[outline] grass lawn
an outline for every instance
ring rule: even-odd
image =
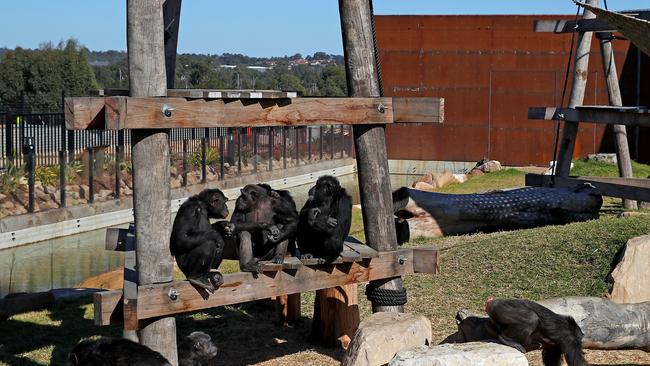
[[[614,255],[630,237],[650,233],[650,215],[618,218],[615,214],[621,207],[613,200],[600,219],[587,222],[514,231],[413,240],[406,246],[435,245],[441,250],[441,273],[437,275],[414,275],[403,278],[409,297],[407,311],[426,315],[431,320],[435,343],[455,331],[454,314],[461,308],[481,313],[486,296],[538,299],[562,296],[603,296],[607,291],[606,279]],[[185,335],[196,329],[208,332],[219,345],[219,365],[259,364],[267,365],[336,365],[342,354],[339,350],[320,347],[307,341],[313,302],[313,293],[302,294],[303,321],[293,328],[284,328],[272,324],[275,317],[272,305],[265,301],[224,307],[177,317],[178,335]],[[33,365],[62,364],[68,351],[81,339],[96,335],[120,335],[117,327],[95,327],[92,322],[93,314],[91,305],[81,303],[59,304],[55,309],[14,316],[0,325],[0,362],[9,365]],[[523,173],[511,169],[474,178],[463,184],[454,185],[438,190],[449,193],[468,193],[523,185]],[[650,365],[650,355],[639,351],[587,351],[588,362],[600,364]],[[363,231],[360,210],[354,210],[352,234],[362,238]],[[364,286],[359,286],[360,308],[362,319],[370,314],[370,305],[363,294]],[[539,352],[527,353],[532,365],[542,365]],[[226,261],[225,271],[233,271],[238,268],[234,261]],[[589,164],[580,167],[583,172],[572,174],[597,175],[589,170]]]

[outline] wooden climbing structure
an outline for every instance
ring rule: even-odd
[[[349,98],[299,98],[295,95],[200,90],[180,91],[172,89],[181,0],[129,0],[127,4],[127,40],[130,88],[128,92],[108,91],[97,97],[67,98],[65,102],[67,127],[71,129],[132,129],[132,148],[135,226],[120,239],[114,249],[125,251],[125,286],[123,290],[100,293],[95,297],[95,322],[100,325],[124,323],[125,335],[159,352],[173,364],[177,365],[175,319],[172,315],[218,306],[289,294],[289,304],[294,303],[300,292],[317,290],[316,303],[330,296],[342,302],[334,292],[349,292],[348,299],[356,298],[356,283],[371,282],[371,287],[388,293],[395,292],[405,299],[401,276],[413,273],[433,273],[437,271],[438,257],[436,248],[398,248],[393,218],[391,191],[384,135],[384,124],[416,122],[442,122],[444,100],[436,98],[382,98],[371,5],[370,0],[340,0],[339,5],[345,55]],[[346,242],[346,249],[335,263],[325,265],[288,259],[283,265],[265,265],[263,274],[239,273],[225,275],[225,284],[212,294],[202,293],[186,281],[172,281],[173,259],[169,253],[170,221],[169,154],[167,130],[173,127],[307,126],[322,124],[353,124],[360,191],[367,245]],[[327,325],[350,332],[358,325],[358,307],[345,305],[327,310]],[[373,311],[403,311],[403,303],[387,304],[373,301]],[[315,323],[324,315],[317,307]],[[337,322],[350,323],[339,326]]]

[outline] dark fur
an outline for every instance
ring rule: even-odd
[[[300,212],[297,237],[298,247],[302,255],[323,259],[327,261],[335,260],[343,250],[343,244],[349,233],[351,224],[352,199],[336,178],[331,176],[322,176],[317,180],[316,185],[309,190],[309,198]]]
[[[582,341],[583,333],[572,317],[559,315],[543,306],[531,301],[515,299],[497,299],[486,302],[486,310],[490,319],[470,317],[459,322],[459,330],[465,342],[492,339],[496,339],[501,343],[515,348],[523,352],[542,348],[543,361],[545,366],[560,366],[562,354],[569,366],[582,366],[587,365],[582,352]]]
[[[221,234],[212,228],[209,219],[213,218],[220,219],[228,217],[228,210],[226,205],[227,199],[219,189],[208,189],[192,197],[182,204],[175,218],[170,239],[170,251],[175,257],[179,267],[188,279],[204,280],[210,276],[210,270],[218,268],[222,260],[224,242]]]
[[[184,338],[178,346],[178,356],[179,366],[206,366],[217,356],[218,350],[217,346],[212,342],[211,337],[207,334],[196,330]]]
[[[237,240],[240,269],[244,271],[259,272],[258,260],[271,260],[275,263],[282,263],[289,247],[289,243],[294,241],[298,223],[298,216],[294,200],[287,191],[275,190],[265,184],[253,184],[245,186],[242,190],[231,219],[231,235]]]
[[[159,353],[139,344],[126,339],[106,337],[94,340],[85,340],[76,345],[68,355],[68,365],[75,366],[170,366],[170,363]]]

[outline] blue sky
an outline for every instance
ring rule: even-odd
[[[296,53],[309,54],[318,51],[342,54],[337,0],[183,0],[178,48],[179,52],[207,53],[213,54],[230,53],[240,53],[252,56],[275,56],[292,55]],[[125,9],[125,0],[12,0],[3,2],[2,19],[0,23],[0,46],[34,48],[44,41],[58,42],[73,37],[92,50],[126,50]],[[575,14],[575,5],[569,0],[544,0],[535,2],[527,0],[374,0],[375,14],[383,15],[390,14]],[[608,0],[608,7],[614,10],[648,8],[650,4],[647,0]]]

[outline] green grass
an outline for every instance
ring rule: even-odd
[[[606,278],[615,254],[629,238],[650,233],[650,216],[619,218],[609,212],[599,219],[587,222],[514,231],[456,236],[431,239],[416,239],[405,246],[436,245],[441,251],[441,272],[437,275],[420,274],[404,277],[404,284],[408,291],[407,311],[425,315],[431,320],[435,343],[455,330],[454,315],[459,308],[481,312],[487,296],[525,298],[534,300],[560,296],[602,296],[608,289]],[[291,329],[274,326],[274,308],[266,303],[250,303],[237,306],[229,306],[177,316],[177,334],[181,336],[198,329],[209,333],[220,347],[220,364],[254,364],[263,363],[271,365],[337,364],[341,352],[306,342],[309,331],[309,320],[312,315],[313,293],[304,293],[302,297],[303,322]],[[68,351],[82,338],[100,335],[120,335],[118,327],[94,327],[92,305],[80,303],[60,304],[53,309],[17,315],[0,324],[0,365],[32,365],[63,364]],[[510,169],[474,178],[461,185],[452,185],[438,191],[449,193],[470,193],[523,185],[524,173]],[[363,240],[363,225],[360,210],[354,209],[351,234]],[[362,318],[370,314],[370,306],[363,293],[365,286],[359,286],[359,306]],[[602,175],[601,163],[589,162],[580,167],[586,175]],[[237,261],[224,261],[222,270],[227,273],[237,271]]]
[[[570,170],[571,175],[580,176],[591,176],[614,177],[619,177],[617,164],[611,164],[604,162],[589,161],[584,159],[574,160],[574,168]],[[647,178],[650,174],[650,165],[642,164],[632,161],[632,168],[634,177],[641,178]]]

